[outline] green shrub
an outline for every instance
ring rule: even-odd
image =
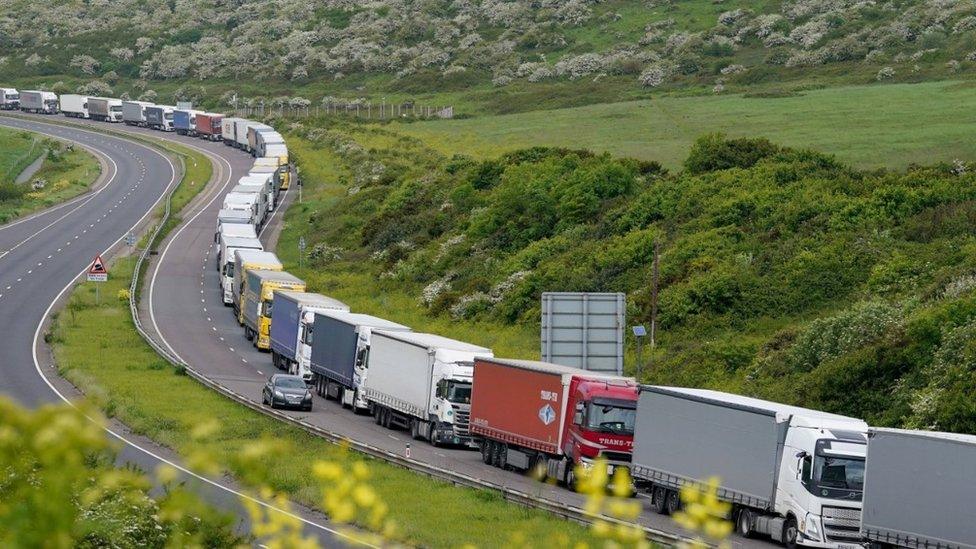
[[[745,138],[733,139],[727,139],[721,134],[711,134],[699,138],[692,147],[684,165],[689,172],[695,174],[732,168],[748,168],[754,165],[760,160],[776,154],[780,149],[765,139],[760,138],[750,139]]]

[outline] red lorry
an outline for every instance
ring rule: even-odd
[[[196,114],[195,121],[197,134],[202,138],[214,141],[220,141],[222,138],[222,125],[223,115],[211,113]]]
[[[630,465],[639,386],[633,379],[614,376],[543,362],[494,358],[476,358],[474,367],[471,402],[470,431],[481,448],[483,461],[496,467],[524,470],[544,470],[549,477],[565,482],[569,488],[575,487],[575,465],[587,466],[600,456],[606,459],[610,468]]]

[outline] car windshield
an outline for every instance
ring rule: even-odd
[[[587,416],[586,426],[591,429],[601,432],[617,434],[633,434],[636,415],[636,409],[632,407],[624,407],[595,402],[590,404]]]
[[[450,402],[460,404],[469,404],[471,400],[472,383],[466,381],[448,380],[446,386],[446,399]]]
[[[813,480],[820,488],[836,488],[848,490],[863,490],[865,463],[863,458],[844,457],[817,455],[814,461]]]
[[[303,380],[299,378],[293,377],[285,377],[281,378],[278,378],[275,382],[276,387],[280,388],[289,389],[303,389],[307,388],[307,387]]]

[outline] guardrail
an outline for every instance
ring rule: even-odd
[[[603,515],[593,515],[580,508],[561,503],[419,461],[364,443],[351,439],[272,409],[267,408],[236,392],[210,379],[173,354],[156,340],[142,325],[138,312],[138,285],[142,268],[149,256],[152,248],[171,215],[171,200],[175,187],[167,196],[162,218],[149,236],[145,248],[138,257],[130,284],[130,312],[137,331],[156,353],[203,385],[253,410],[299,427],[310,433],[336,443],[345,444],[351,449],[409,470],[460,486],[498,491],[508,501],[529,507],[541,509],[566,519],[586,524],[599,520],[615,524],[625,524],[625,521]],[[647,539],[659,544],[670,546],[682,541],[691,541],[687,538],[645,526],[643,528]]]

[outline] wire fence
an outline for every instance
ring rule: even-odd
[[[314,106],[268,105],[261,104],[253,106],[247,106],[235,109],[236,115],[242,117],[272,115],[297,117],[322,116],[332,116],[373,120],[410,119],[454,119],[454,106],[419,105],[410,102],[404,103],[393,103],[351,102],[349,103],[328,103]]]

